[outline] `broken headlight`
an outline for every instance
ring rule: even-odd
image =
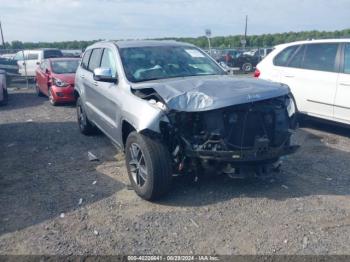
[[[167,110],[166,109],[166,105],[163,103],[159,101],[156,101],[155,99],[151,99],[150,98],[149,103],[158,108],[162,110],[163,111]]]
[[[64,82],[64,81],[57,78],[54,78],[53,76],[52,81],[53,85],[57,86],[58,87],[65,87],[69,85],[68,83]]]
[[[294,99],[292,95],[290,94],[289,93],[288,98],[287,96],[285,103],[286,101],[286,107],[288,114],[289,117],[292,117],[296,112],[296,107]]]

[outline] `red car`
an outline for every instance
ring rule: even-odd
[[[52,105],[57,105],[58,103],[71,102],[75,102],[74,91],[74,86],[75,76],[76,70],[79,64],[80,58],[51,58],[42,61],[36,70],[36,92],[39,97],[45,95],[49,97],[49,100]]]

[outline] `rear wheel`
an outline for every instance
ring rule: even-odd
[[[3,94],[3,101],[0,102],[0,105],[6,105],[8,102],[8,94],[7,89],[3,88],[2,90]]]
[[[42,92],[41,92],[39,87],[37,83],[35,83],[35,89],[37,96],[42,97],[44,96]]]
[[[136,132],[131,132],[127,139],[125,150],[126,158],[126,164],[130,181],[136,193],[142,198],[146,200],[153,200],[168,192],[172,178],[171,160],[170,155],[166,147],[159,141],[140,134]]]
[[[85,135],[91,135],[96,133],[96,127],[93,125],[91,123],[87,117],[85,109],[82,101],[80,97],[79,96],[76,103],[77,115],[77,119],[80,132]]]
[[[11,77],[7,75],[6,78],[6,84],[8,88],[10,86],[12,81],[12,77]]]

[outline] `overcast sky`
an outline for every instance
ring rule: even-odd
[[[24,41],[50,41],[139,38],[192,36],[203,36],[205,28],[211,28],[213,36],[234,35],[243,33],[245,15],[249,15],[248,34],[257,34],[307,30],[338,30],[350,27],[350,0],[0,0],[0,19],[3,25],[5,41],[19,40]]]

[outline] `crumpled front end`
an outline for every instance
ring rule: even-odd
[[[236,167],[251,165],[261,165],[275,162],[282,156],[293,153],[297,150],[298,146],[292,146],[290,142],[291,136],[296,125],[296,119],[295,104],[293,98],[287,94],[282,96],[255,102],[236,105],[208,111],[196,112],[169,112],[168,116],[170,123],[161,123],[161,130],[167,143],[171,150],[176,164],[176,168],[180,171],[195,161],[205,164],[224,163]]]

